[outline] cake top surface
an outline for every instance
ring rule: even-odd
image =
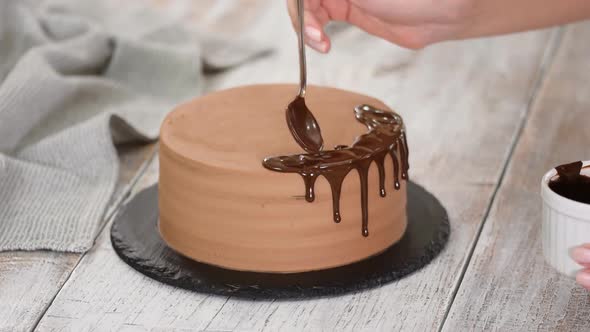
[[[296,154],[304,152],[293,139],[287,126],[285,118],[285,109],[297,93],[297,86],[290,84],[244,86],[217,92],[195,99],[179,106],[166,117],[161,130],[161,144],[183,157],[193,161],[226,168],[246,169],[261,169],[261,161],[267,156]],[[325,87],[310,86],[307,91],[306,102],[320,124],[325,143],[325,149],[332,149],[337,145],[351,145],[357,136],[367,133],[367,128],[355,119],[354,108],[361,104],[370,104],[383,110],[390,111],[388,107],[374,98],[343,90]]]

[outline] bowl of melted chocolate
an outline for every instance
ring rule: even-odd
[[[550,171],[543,177],[541,194],[543,199],[543,252],[548,263],[562,273],[573,277],[582,267],[576,264],[569,256],[569,252],[572,248],[589,241],[590,233],[590,162],[579,161],[558,166]]]
[[[551,178],[549,182],[549,188],[556,193],[566,198],[583,203],[590,204],[590,176],[583,174],[582,171],[584,167],[582,161],[564,165],[556,167],[557,175]],[[586,168],[590,168],[588,165]]]

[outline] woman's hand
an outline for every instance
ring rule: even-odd
[[[328,37],[323,31],[323,27],[330,21],[345,21],[357,26],[371,34],[408,48],[420,48],[436,40],[442,40],[450,38],[466,27],[466,22],[474,15],[475,7],[472,0],[440,0],[436,2],[428,0],[305,0],[305,31],[308,45],[321,52],[327,52],[330,47],[330,41]],[[288,0],[289,11],[295,26],[298,30],[296,0]],[[438,3],[434,7],[432,3]]]
[[[322,53],[328,52],[330,48],[330,39],[322,29],[329,21],[345,21],[357,26],[369,33],[404,47],[416,49],[441,41],[507,33],[538,28],[570,22],[590,17],[590,1],[586,0],[496,0],[490,1],[472,0],[305,0],[305,16],[306,22],[305,31],[308,45]],[[297,9],[296,0],[288,0],[289,11],[295,27],[297,28]]]
[[[576,281],[586,289],[590,290],[590,244],[586,244],[576,248],[572,250],[571,255],[572,259],[573,259],[585,269],[578,273],[576,277]]]

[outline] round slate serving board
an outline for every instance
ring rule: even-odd
[[[340,267],[310,272],[286,274],[247,272],[230,270],[194,261],[179,254],[168,248],[160,236],[157,227],[158,216],[157,185],[148,188],[137,194],[126,204],[115,218],[111,231],[112,244],[119,257],[134,269],[147,276],[164,283],[196,292],[252,298],[285,299],[336,295],[376,287],[401,278],[425,266],[441,252],[449,238],[450,228],[448,216],[444,208],[436,198],[422,187],[412,182],[408,182],[408,229],[401,240],[381,254],[356,263]]]

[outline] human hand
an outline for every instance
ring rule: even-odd
[[[576,281],[582,286],[590,291],[590,244],[586,244],[581,246],[577,247],[571,251],[571,256],[577,263],[581,265],[584,269],[578,273],[576,277]]]
[[[437,6],[432,5],[432,0],[331,0],[305,0],[305,31],[308,45],[322,53],[329,51],[331,45],[329,37],[324,33],[323,28],[329,21],[345,21],[357,26],[371,34],[375,35],[404,47],[415,49],[420,48],[437,40],[443,40],[449,38],[464,29],[474,7],[471,0],[440,0]],[[288,0],[289,11],[294,25],[298,30],[297,15],[297,0]]]
[[[590,0],[499,0],[489,1],[467,0],[440,0],[435,2],[426,0],[305,0],[305,32],[308,45],[320,52],[325,53],[329,51],[332,42],[322,29],[329,21],[345,21],[357,26],[369,33],[404,47],[416,49],[441,41],[507,33],[561,24],[590,17]],[[290,14],[295,27],[298,29],[296,0],[287,0]]]

